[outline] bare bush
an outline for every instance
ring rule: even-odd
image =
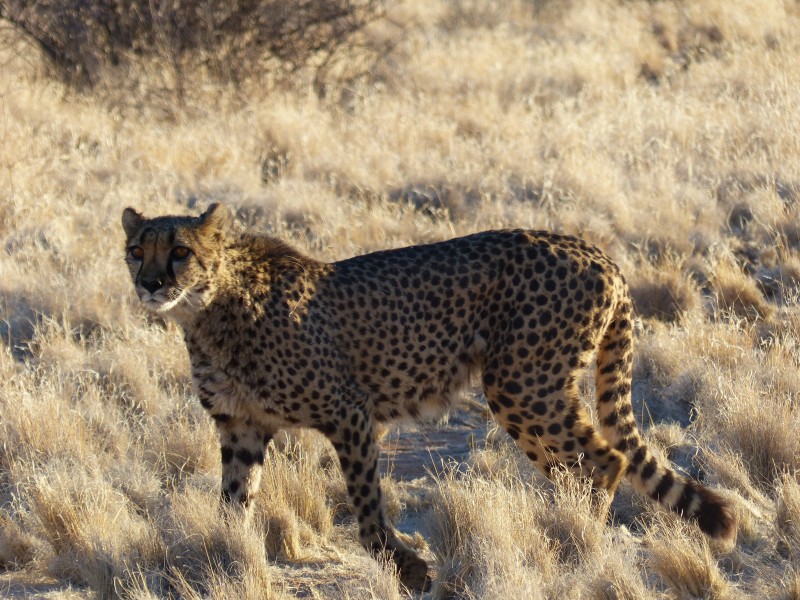
[[[68,0],[44,0],[33,3],[22,0],[0,0],[0,15],[36,43],[58,74],[73,83],[92,86],[97,80],[103,69],[123,63],[135,56],[154,56],[165,59],[174,69],[203,68],[221,79],[234,80],[261,72],[292,72],[314,61],[321,65],[355,42],[354,36],[383,13],[385,0],[305,0],[289,3],[278,0],[244,0],[233,3],[217,0],[182,2],[178,0]]]

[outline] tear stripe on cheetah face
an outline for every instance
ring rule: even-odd
[[[722,497],[659,462],[643,443],[631,410],[632,306],[627,286],[617,267],[600,250],[577,238],[539,231],[490,231],[435,244],[378,252],[330,264],[317,261],[270,237],[233,229],[225,208],[215,204],[199,217],[160,217],[148,220],[129,208],[123,215],[131,276],[137,288],[187,289],[187,298],[165,311],[183,327],[197,395],[220,429],[225,499],[246,504],[255,495],[266,444],[278,428],[301,425],[325,432],[337,450],[358,521],[362,545],[394,556],[404,583],[415,586],[426,580],[424,562],[398,540],[386,520],[378,477],[374,427],[377,422],[408,419],[446,409],[453,394],[469,383],[470,374],[478,373],[492,412],[529,458],[547,473],[560,462],[612,495],[623,476],[638,490],[697,523],[708,535],[733,540],[736,530],[734,512]],[[595,354],[599,430],[594,427],[579,398],[579,376]],[[174,261],[176,243],[186,248],[184,262]]]

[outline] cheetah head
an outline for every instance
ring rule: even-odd
[[[126,260],[138,297],[148,310],[179,318],[193,314],[207,306],[213,296],[215,276],[218,269],[231,219],[227,209],[222,205],[214,203],[200,217],[182,216],[166,216],[147,219],[132,208],[126,208],[122,215],[122,225],[126,235]]]

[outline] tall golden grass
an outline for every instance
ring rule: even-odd
[[[245,525],[218,505],[218,449],[213,426],[191,394],[187,358],[177,328],[146,316],[137,304],[122,260],[121,209],[130,205],[150,214],[198,212],[217,199],[235,207],[241,221],[327,260],[498,227],[545,228],[582,235],[616,258],[631,285],[639,314],[634,385],[635,414],[654,448],[734,501],[741,525],[735,549],[719,547],[624,487],[612,505],[609,523],[596,520],[586,490],[566,476],[552,484],[537,474],[503,434],[493,430],[466,459],[401,482],[385,479],[391,515],[438,572],[429,598],[767,598],[800,599],[800,256],[800,6],[789,1],[574,1],[401,0],[367,33],[381,43],[394,36],[395,47],[361,80],[329,80],[323,91],[308,72],[274,86],[216,84],[201,73],[185,74],[183,106],[177,106],[163,64],[143,62],[105,73],[91,94],[78,95],[50,79],[33,49],[4,30],[0,86],[0,590],[9,597],[190,598],[400,598],[397,578],[359,548],[341,476],[324,439],[295,431],[273,449],[253,521]]]

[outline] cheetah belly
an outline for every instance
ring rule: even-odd
[[[476,335],[463,347],[453,349],[440,346],[434,351],[429,347],[426,352],[410,352],[410,364],[403,365],[403,361],[390,363],[396,367],[390,374],[375,381],[370,377],[372,391],[369,395],[373,401],[373,416],[379,421],[434,421],[442,417],[458,402],[482,363],[486,342],[482,337]]]

